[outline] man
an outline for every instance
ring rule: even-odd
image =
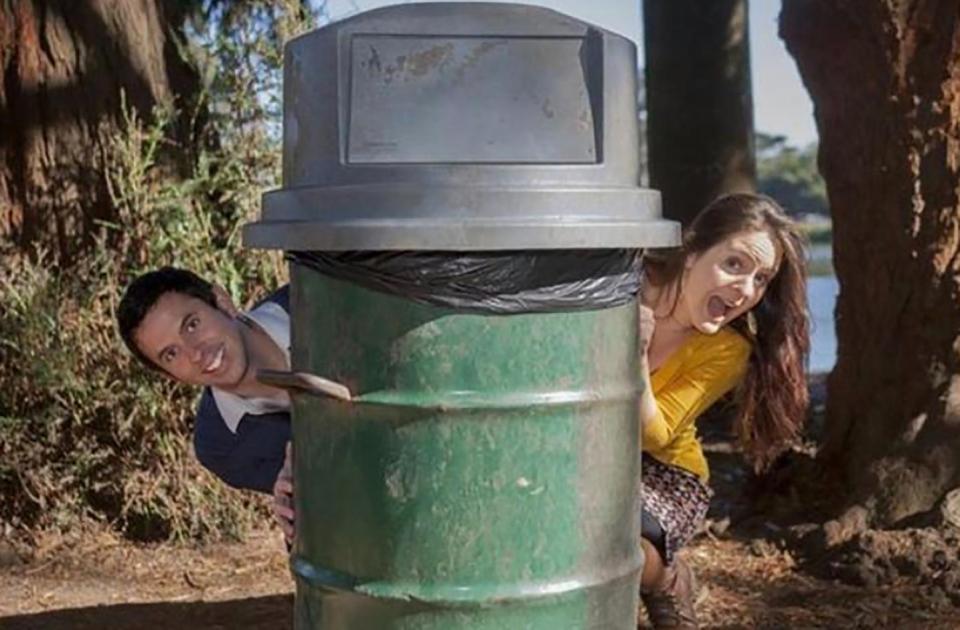
[[[137,277],[126,290],[118,308],[117,317],[121,335],[128,348],[143,364],[177,381],[204,387],[195,422],[194,444],[197,456],[202,465],[233,487],[274,494],[274,512],[288,542],[292,535],[290,460],[290,402],[287,391],[257,382],[256,375],[259,369],[290,370],[289,288],[284,286],[266,298],[248,313],[241,313],[223,288],[213,285],[191,272],[169,266]]]

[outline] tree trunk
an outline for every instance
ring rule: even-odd
[[[644,36],[646,59],[647,134],[650,186],[662,191],[665,215],[686,224],[708,203],[721,193],[755,191],[756,185],[749,52],[747,0],[644,0]]]
[[[780,31],[813,98],[820,137],[819,165],[826,181],[834,225],[834,260],[840,286],[837,308],[838,361],[829,379],[825,444],[821,452],[822,462],[841,471],[849,493],[848,504],[867,514],[866,525],[885,527],[933,508],[948,490],[960,484],[960,4],[955,0],[784,0]]]
[[[128,106],[137,109],[145,119],[156,104],[173,105],[179,95],[192,95],[198,86],[197,75],[181,57],[172,38],[181,28],[184,2],[165,0],[0,0],[0,68],[4,72],[0,90],[0,240],[28,250],[42,247],[64,262],[90,241],[99,220],[112,220],[113,211],[107,190],[104,170],[110,138],[120,130],[122,92]]]

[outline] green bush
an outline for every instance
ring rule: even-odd
[[[134,363],[116,337],[113,315],[123,275],[111,257],[103,252],[66,273],[49,272],[41,263],[25,261],[5,267],[3,279],[4,306],[0,312],[0,339],[5,351],[0,381],[0,489],[3,497],[0,518],[18,530],[67,529],[86,517],[109,523],[135,539],[150,539],[240,535],[256,516],[256,499],[228,490],[197,466],[189,452],[189,429],[195,393],[158,378]]]
[[[197,391],[176,385],[134,362],[121,342],[115,328],[115,309],[124,286],[138,273],[163,264],[181,265],[224,283],[235,295],[253,297],[284,281],[278,256],[240,249],[238,242],[239,219],[227,233],[217,229],[197,190],[209,184],[210,174],[200,169],[194,177],[181,182],[155,176],[157,151],[168,119],[161,114],[149,129],[131,116],[125,136],[116,139],[109,182],[122,221],[105,227],[95,249],[68,269],[45,265],[45,259],[9,258],[3,268],[0,338],[4,354],[0,371],[0,486],[3,496],[0,518],[17,528],[68,527],[81,517],[107,521],[134,539],[239,536],[255,518],[259,499],[230,490],[198,467],[190,453],[190,429]]]
[[[281,254],[242,249],[239,228],[259,214],[260,193],[278,181],[280,154],[276,131],[281,41],[311,26],[315,15],[305,15],[300,3],[253,2],[242,5],[218,4],[220,10],[200,17],[183,54],[190,54],[207,81],[194,111],[155,111],[147,123],[128,110],[124,132],[114,139],[107,179],[119,220],[103,226],[95,247],[66,269],[48,263],[44,257],[5,252],[0,270],[0,525],[26,538],[38,530],[66,530],[88,520],[109,524],[128,537],[141,540],[238,538],[254,523],[266,521],[266,500],[253,494],[231,490],[200,467],[191,451],[191,428],[198,391],[168,381],[133,361],[115,329],[115,310],[124,286],[141,272],[167,264],[189,268],[224,285],[245,306],[286,279]],[[195,147],[174,146],[167,131],[184,120],[202,121]],[[194,155],[188,177],[176,177],[167,165],[182,154]]]

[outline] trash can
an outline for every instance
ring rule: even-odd
[[[291,274],[293,412],[297,529],[291,564],[297,583],[295,621],[298,629],[634,629],[642,558],[639,542],[639,434],[637,418],[636,307],[641,249],[677,244],[679,225],[661,219],[659,193],[638,187],[636,56],[630,41],[548,9],[491,3],[439,3],[389,6],[319,29],[290,42],[285,51],[283,189],[265,194],[261,220],[244,228],[246,246],[287,250]],[[353,399],[344,401],[311,386],[318,376],[346,385]]]

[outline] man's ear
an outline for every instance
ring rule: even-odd
[[[237,317],[240,313],[229,294],[227,292],[222,286],[214,284],[213,287],[213,291],[217,307],[231,317]]]

